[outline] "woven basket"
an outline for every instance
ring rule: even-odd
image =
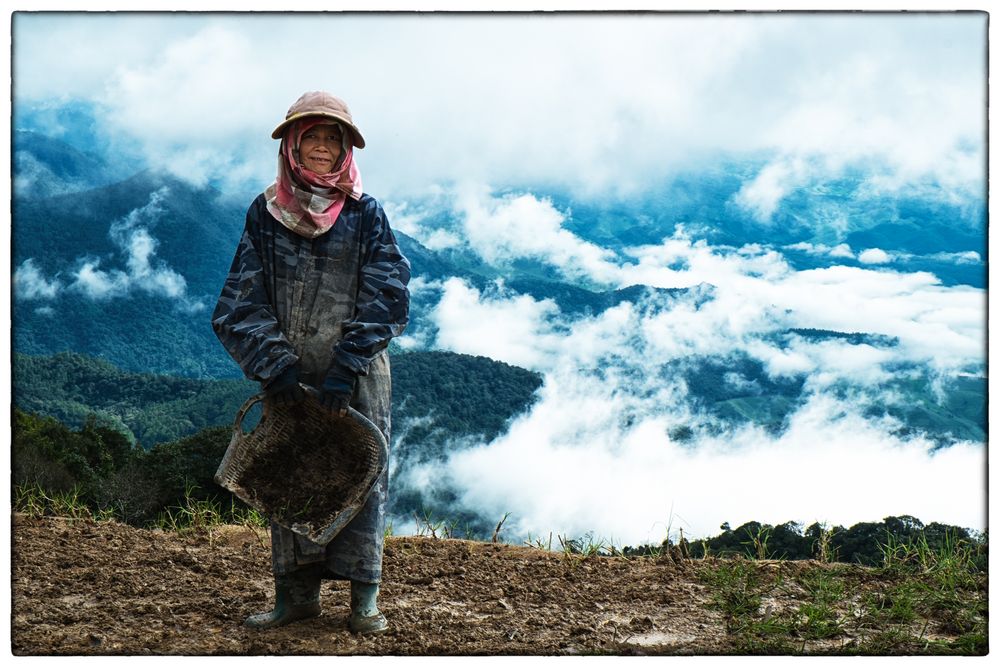
[[[265,397],[262,393],[245,401],[236,416],[231,441],[214,478],[217,483],[277,523],[321,545],[329,542],[360,510],[387,463],[388,447],[383,435],[371,421],[351,407],[345,417],[332,414],[321,406],[310,387],[305,401],[295,406],[276,406],[264,400],[262,418],[254,431],[243,433],[242,422],[248,411]]]

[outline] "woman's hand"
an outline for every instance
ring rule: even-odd
[[[288,367],[284,370],[264,387],[264,392],[273,404],[280,406],[293,406],[302,402],[305,398],[305,390],[299,383],[299,371],[297,363]]]
[[[336,412],[341,417],[345,416],[356,386],[357,377],[355,373],[335,362],[331,367],[321,387],[320,403],[331,412]]]

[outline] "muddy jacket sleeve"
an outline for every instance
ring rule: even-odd
[[[390,339],[401,334],[408,322],[410,265],[402,253],[380,205],[374,201],[364,220],[358,292],[354,317],[344,325],[342,338],[334,348],[334,362],[362,375],[367,374],[370,363],[377,354],[388,346]]]
[[[298,360],[293,347],[282,331],[268,296],[260,254],[254,240],[251,221],[249,217],[240,241],[228,276],[212,317],[213,329],[226,350],[240,366],[247,378],[266,384]]]

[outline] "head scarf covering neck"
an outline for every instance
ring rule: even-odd
[[[360,173],[353,159],[353,150],[348,128],[323,117],[306,117],[289,125],[284,132],[279,151],[277,178],[265,191],[268,210],[274,218],[291,231],[308,238],[314,238],[326,232],[335,224],[348,196],[358,201],[363,193]],[[299,149],[302,137],[309,129],[322,124],[337,124],[344,134],[340,158],[333,171],[327,174],[318,174],[306,168],[299,162]]]

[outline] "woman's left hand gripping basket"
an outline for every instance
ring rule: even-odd
[[[315,390],[308,388],[306,400],[296,406],[275,406],[266,401],[261,393],[247,400],[237,414],[230,443],[214,478],[217,483],[275,522],[319,544],[327,544],[360,510],[388,461],[388,444],[379,429],[362,414],[350,407],[345,417],[330,413],[320,405]],[[249,410],[260,401],[264,401],[260,422],[250,433],[243,433],[242,422]]]

